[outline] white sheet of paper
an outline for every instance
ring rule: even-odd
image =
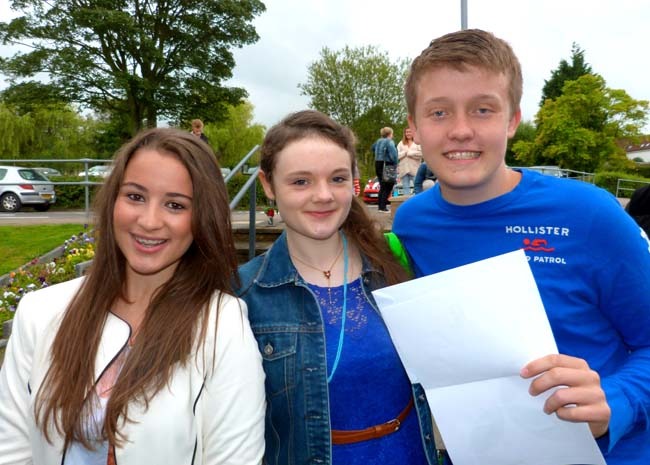
[[[542,406],[549,394],[532,398],[527,391],[530,381],[519,377],[519,370],[529,361],[551,353],[558,352],[542,302],[524,252],[520,250],[375,291],[373,294],[411,381],[421,383],[448,451],[455,465],[473,465],[479,463],[506,465],[606,464],[586,424],[566,422],[543,412]]]

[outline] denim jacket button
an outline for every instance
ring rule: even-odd
[[[269,355],[273,354],[274,350],[273,346],[269,343],[267,343],[264,348],[264,354],[268,356]]]

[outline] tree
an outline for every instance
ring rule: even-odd
[[[78,158],[88,156],[94,152],[92,141],[96,123],[92,118],[84,118],[77,112],[66,97],[55,86],[34,81],[29,81],[13,85],[0,92],[0,125],[4,139],[0,143],[0,157],[17,159],[22,158]]]
[[[371,151],[371,146],[380,136],[380,129],[387,126],[393,128],[394,132],[394,139],[396,143],[401,139],[403,131],[406,126],[406,120],[399,122],[392,122],[382,107],[377,106],[372,108],[358,118],[352,123],[351,127],[357,139],[356,147],[357,157],[361,171],[369,171],[374,177],[374,155]]]
[[[27,81],[12,85],[0,92],[0,100],[6,105],[14,109],[20,116],[31,112],[35,109],[44,106],[64,106],[73,103],[56,86],[36,81]]]
[[[24,14],[8,23],[0,23],[0,40],[5,43],[28,45],[31,51],[0,60],[0,70],[14,79],[47,72],[53,84],[75,101],[102,112],[127,109],[131,135],[144,126],[155,127],[160,116],[179,122],[198,115],[205,121],[215,121],[225,117],[225,103],[236,104],[246,95],[243,89],[223,87],[222,81],[232,76],[234,61],[230,48],[255,42],[259,38],[250,21],[266,9],[261,0],[97,0],[12,0],[12,8]]]
[[[20,159],[43,158],[74,158],[91,157],[95,153],[93,140],[96,130],[97,122],[90,118],[84,118],[68,105],[56,104],[32,105],[30,112],[20,115],[12,108],[0,102],[0,130],[4,136],[0,140],[0,158]]]
[[[510,166],[515,166],[519,163],[513,150],[513,146],[519,141],[524,141],[531,142],[535,140],[536,132],[537,131],[534,123],[527,121],[521,121],[514,136],[508,141],[505,162]]]
[[[639,137],[647,120],[649,105],[648,101],[632,99],[624,90],[611,89],[606,87],[604,79],[600,76],[587,74],[574,81],[566,82],[559,97],[546,101],[536,116],[537,133],[534,141],[519,141],[512,146],[517,159],[528,165],[553,165],[588,172],[594,172],[600,169],[623,169],[629,165],[624,149],[616,143],[623,139],[633,140]]]
[[[21,159],[21,149],[27,140],[31,137],[32,131],[32,127],[28,117],[19,115],[4,103],[0,103],[0,133],[3,135],[0,138],[0,158],[9,159]]]
[[[306,95],[311,99],[308,106],[327,114],[342,124],[352,127],[355,121],[375,108],[381,108],[389,122],[406,121],[406,111],[403,93],[403,86],[408,68],[408,61],[403,59],[393,63],[386,53],[373,46],[354,48],[347,47],[335,52],[324,46],[320,53],[320,59],[309,66],[307,82],[298,85],[302,95]]]
[[[585,62],[584,51],[574,42],[572,46],[571,65],[566,60],[562,59],[557,69],[553,71],[549,80],[545,80],[545,84],[542,90],[542,95],[540,103],[541,108],[547,99],[554,99],[562,95],[563,85],[568,81],[573,81],[586,74],[593,74],[591,66]]]
[[[228,106],[226,119],[222,122],[218,124],[214,123],[210,123],[205,126],[204,131],[219,160],[221,166],[226,167],[232,167],[236,164],[256,145],[261,145],[266,128],[262,125],[253,123],[253,113],[254,107],[250,102],[246,101],[236,106]],[[255,162],[251,160],[251,165]]]

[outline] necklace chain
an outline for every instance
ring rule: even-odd
[[[295,259],[304,265],[321,272],[328,281],[328,286],[329,288],[329,283],[331,276],[331,271],[341,255],[344,248],[342,243],[339,251],[331,264],[328,269],[324,270],[308,263],[301,259],[297,256],[293,254],[289,254]]]
[[[330,303],[332,306],[331,293],[331,288],[329,284],[332,269],[343,253],[343,298],[341,314],[341,324],[337,346],[337,350],[331,371],[327,379],[328,384],[331,382],[337,369],[341,357],[344,341],[347,310],[347,299],[348,283],[347,279],[349,260],[347,239],[342,231],[340,231],[341,243],[341,248],[330,266],[328,270],[323,270],[312,265],[291,254],[290,256],[306,266],[321,272],[328,281],[328,292]]]

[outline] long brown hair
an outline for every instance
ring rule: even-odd
[[[355,146],[356,138],[350,129],[338,123],[323,113],[313,110],[304,110],[289,115],[267,132],[261,148],[260,168],[271,183],[277,160],[277,154],[291,143],[309,137],[320,137],[332,142],[349,153],[353,173],[356,166]],[[357,197],[353,197],[350,211],[342,226],[344,232],[349,241],[355,245],[370,263],[373,269],[381,273],[386,284],[394,284],[408,279],[408,274],[395,259],[386,242],[381,226],[371,218],[366,208]]]
[[[414,141],[412,133],[410,137],[411,138],[407,138],[407,132],[409,129],[407,126],[403,131],[403,136],[401,141],[404,145],[408,144],[408,141]]]
[[[210,300],[216,290],[232,294],[233,279],[237,279],[237,259],[232,235],[227,191],[214,154],[208,146],[190,133],[169,128],[148,130],[138,135],[120,149],[114,159],[112,172],[98,194],[95,204],[97,246],[93,262],[88,274],[66,311],[53,343],[51,364],[37,395],[35,413],[38,424],[48,440],[48,425],[53,423],[58,433],[64,436],[66,447],[72,441],[80,441],[89,448],[87,422],[96,406],[94,387],[95,360],[105,321],[113,303],[120,297],[125,298],[126,261],[115,240],[113,228],[113,208],[129,161],[136,151],[146,148],[176,156],[189,172],[193,185],[192,226],[193,242],[182,258],[173,276],[157,290],[148,307],[137,338],[112,389],[101,434],[112,443],[119,444],[126,439],[119,431],[118,422],[129,421],[128,410],[131,402],[140,402],[146,407],[155,394],[167,384],[176,365],[190,363],[194,342],[204,340],[206,326],[200,323],[208,318]]]

